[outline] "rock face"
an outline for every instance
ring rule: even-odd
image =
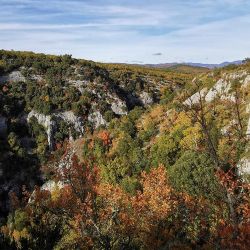
[[[250,75],[247,75],[247,76],[243,82],[242,86],[245,87],[247,87],[250,83]]]
[[[31,78],[33,80],[35,80],[39,82],[43,81],[45,79],[40,75],[32,75]]]
[[[185,101],[182,103],[185,105],[192,106],[190,105],[197,104],[200,100],[201,97],[202,99],[206,96],[207,90],[207,88],[202,89],[201,91],[194,94]]]
[[[148,106],[153,104],[153,98],[149,95],[150,94],[146,92],[142,92],[140,95],[140,99],[142,103],[144,106]]]
[[[60,118],[68,123],[73,125],[75,130],[80,133],[83,134],[84,132],[84,122],[82,118],[80,117],[75,116],[73,112],[71,111],[65,111],[65,112],[54,114],[54,116]]]
[[[25,78],[21,73],[20,71],[14,71],[9,74],[4,76],[2,76],[0,78],[0,83],[11,81],[9,82],[25,82],[26,79]]]
[[[6,137],[7,131],[7,118],[2,116],[0,116],[0,136],[4,137],[5,135]]]
[[[42,125],[46,130],[48,142],[50,150],[53,150],[54,143],[53,136],[53,132],[56,125],[56,123],[52,120],[50,115],[45,115],[37,112],[33,110],[28,114],[27,121],[30,122],[31,117],[35,117],[40,125]]]
[[[214,99],[218,97],[222,99],[226,99],[228,100],[235,101],[235,98],[230,92],[231,87],[234,80],[238,80],[241,84],[241,88],[247,88],[250,83],[250,74],[246,71],[241,71],[222,75],[224,78],[219,79],[214,86],[210,89],[205,88],[198,92],[194,94],[182,103],[185,105],[191,106],[198,103],[202,99],[203,101],[210,102],[214,100]],[[250,175],[250,156],[249,158],[250,152],[247,146],[245,153],[245,157],[242,158],[237,165],[240,175],[244,176],[245,175]],[[224,127],[221,131],[223,134],[227,134],[228,129],[236,123],[233,119],[228,125]],[[248,122],[246,131],[246,135],[247,139],[250,139],[250,116]],[[246,113],[250,114],[250,104],[246,104]]]
[[[81,117],[76,117],[72,111],[67,111],[60,113],[54,113],[51,115],[44,115],[33,110],[28,114],[27,119],[28,123],[32,117],[35,117],[40,125],[41,125],[46,129],[47,137],[48,142],[50,150],[53,150],[54,146],[54,134],[56,130],[57,126],[57,121],[62,120],[68,123],[68,124],[72,124],[75,130],[81,134],[85,133],[84,132],[84,122]]]
[[[69,169],[72,165],[72,157],[74,156],[75,152],[74,148],[72,149],[70,149],[63,158],[62,158],[57,162],[53,162],[51,166],[50,167],[59,173],[63,176],[64,176],[64,171],[65,169]],[[67,183],[67,179],[66,179],[62,181],[47,180],[41,187],[41,190],[52,192],[63,188]],[[36,191],[33,191],[33,192],[29,200],[29,204],[30,203],[32,202],[35,195],[36,195]]]
[[[250,118],[249,118],[247,127],[246,134],[247,138],[250,139]]]
[[[246,175],[250,175],[250,159],[248,157],[244,157],[238,164],[237,166],[238,168],[239,174],[243,176],[244,177]]]
[[[93,123],[95,129],[102,125],[106,125],[107,123],[104,119],[102,115],[99,111],[96,111],[92,113],[88,116],[88,121],[92,123]]]
[[[224,73],[223,78],[225,78],[227,80],[233,80],[242,78],[247,76],[248,74],[248,72],[244,70],[240,70],[242,71],[239,71],[231,73]]]
[[[78,80],[69,80],[69,84],[73,85],[75,87],[82,93],[83,93],[86,86],[91,82],[87,81],[82,80],[84,81]]]
[[[224,79],[220,79],[208,92],[205,97],[205,99],[208,103],[216,98],[216,96],[220,96],[220,97],[225,99],[226,98],[231,87],[231,84],[227,81]]]
[[[246,156],[238,163],[239,173],[244,176],[245,175],[250,175],[250,166],[249,147],[247,147],[245,153]],[[249,141],[250,138],[250,118],[249,118],[246,132],[246,136]]]
[[[238,79],[241,84],[242,87],[247,87],[250,82],[250,74],[245,71],[241,71],[239,72],[228,74],[224,74],[222,78],[218,80],[212,88],[208,90],[207,88],[202,89],[201,91],[196,93],[183,102],[184,105],[188,105],[190,106],[199,102],[200,98],[205,99],[206,102],[210,102],[214,100],[217,96],[218,97],[222,99],[227,99],[233,101],[235,100],[234,96],[233,96],[229,93],[231,88],[231,81],[236,80]]]
[[[245,175],[250,175],[250,158],[249,145],[248,145],[245,150],[245,154],[246,156],[242,158],[238,164],[237,165],[239,172],[239,174],[243,176],[243,179]],[[246,131],[246,137],[249,141],[250,137],[250,118],[249,116],[248,123]],[[249,114],[250,113],[248,109],[249,109],[249,105],[248,103],[246,112]]]
[[[234,119],[230,121],[226,126],[221,129],[221,131],[222,135],[226,136],[231,128],[234,126],[237,126],[237,121]]]
[[[115,101],[111,103],[111,108],[114,113],[118,115],[125,115],[127,114],[127,110],[126,112],[127,108],[126,103],[117,98],[114,100]]]
[[[240,161],[238,165],[240,174],[245,175],[250,175],[250,160],[249,143],[248,146],[246,149],[245,154],[246,156]],[[242,82],[242,87],[248,87],[248,86],[250,82],[250,75],[247,75],[245,79]],[[249,116],[248,123],[246,131],[246,136],[249,141],[250,137],[250,118]],[[246,107],[246,112],[250,117],[250,104],[248,103]]]

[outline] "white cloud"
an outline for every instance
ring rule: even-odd
[[[149,63],[178,61],[201,61],[218,62],[225,60],[232,60],[244,58],[250,55],[249,33],[250,17],[247,13],[250,6],[250,1],[242,0],[199,0],[195,1],[187,0],[177,0],[173,1],[167,0],[149,0],[125,1],[97,0],[93,1],[39,0],[0,0],[0,48],[8,49],[29,50],[40,52],[60,54],[69,53],[79,57],[101,61],[131,62],[140,60]],[[162,56],[152,56],[157,51],[161,51]]]

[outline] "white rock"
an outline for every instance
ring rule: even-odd
[[[89,84],[91,83],[88,81],[82,80],[84,81],[78,80],[69,80],[69,83],[76,87],[82,94],[84,92],[84,88]]]
[[[50,180],[48,181],[41,186],[41,190],[43,190],[47,191],[52,192],[57,189],[62,189],[64,186],[63,182],[59,181],[60,182],[56,182],[52,180]]]
[[[51,119],[51,115],[45,115],[37,112],[33,110],[28,114],[27,121],[30,122],[31,117],[35,117],[40,125],[42,125],[46,130],[47,135],[48,143],[50,150],[53,150],[54,143],[53,134],[54,131],[53,131],[56,125],[54,121]]]
[[[249,118],[247,127],[246,134],[247,138],[250,139],[250,118]]]
[[[243,82],[242,87],[247,87],[250,83],[250,75],[247,75],[247,76]]]
[[[222,97],[226,97],[231,87],[231,84],[226,81],[227,80],[221,79],[219,80],[218,80],[216,84],[210,89],[205,98],[206,101],[209,102],[213,100],[218,96]]]
[[[234,80],[239,79],[247,75],[248,73],[248,72],[244,70],[240,70],[242,71],[239,71],[231,73],[227,73],[223,74],[223,77],[227,79],[228,80]]]
[[[31,79],[35,80],[39,82],[43,81],[43,77],[40,75],[33,75],[32,74]]]
[[[198,92],[193,95],[186,100],[183,104],[188,105],[190,105],[195,104],[199,102],[200,96],[200,94],[203,99],[205,96],[205,100],[206,102],[210,102],[212,101],[217,97],[222,98],[220,99],[230,100],[235,103],[235,99],[234,95],[229,93],[231,88],[231,82],[229,81],[239,79],[245,76],[247,77],[243,80],[241,80],[242,84],[242,87],[247,87],[250,82],[250,75],[245,71],[241,71],[239,72],[228,74],[224,74],[223,76],[224,78],[219,79],[213,87],[206,93],[206,88],[201,90],[199,95],[199,93]]]
[[[246,111],[249,115],[250,111],[250,103],[249,104],[248,103],[246,107]]]
[[[250,80],[250,74],[246,71],[238,71],[230,74],[226,73],[224,74],[222,79],[218,80],[214,86],[207,92],[207,89],[202,89],[199,94],[199,91],[187,99],[183,104],[190,106],[199,102],[200,98],[205,98],[205,102],[210,102],[217,97],[228,100],[235,101],[234,95],[230,93],[231,83],[232,80],[239,80],[243,87],[248,87]],[[240,175],[250,174],[250,157],[243,157],[237,165]],[[233,126],[235,123],[234,119],[226,126],[221,130],[222,134],[226,134],[232,125]],[[246,131],[246,135],[247,139],[250,139],[250,118],[249,118],[247,127]],[[250,104],[246,104],[246,112],[250,114]],[[249,153],[249,147],[246,147],[245,154],[248,155]]]
[[[127,107],[125,103],[126,102],[124,102],[117,98],[115,98],[113,102],[111,104],[111,108],[114,113],[120,115],[126,115],[127,113],[126,108],[127,110]]]
[[[197,92],[190,97],[185,101],[182,103],[185,105],[191,106],[191,105],[199,103],[201,97],[202,99],[206,96],[207,90],[207,88],[205,88],[201,90],[202,91]]]
[[[140,99],[142,102],[144,106],[148,106],[153,104],[153,98],[149,95],[150,94],[146,92],[142,92],[140,95]]]
[[[82,118],[80,117],[75,116],[75,114],[71,111],[65,111],[65,112],[54,114],[55,116],[60,118],[68,123],[72,124],[74,127],[74,128],[76,131],[81,133],[82,135],[84,132],[84,122]]]
[[[237,165],[239,172],[239,174],[243,176],[244,178],[244,175],[250,175],[250,166],[249,149],[249,144],[247,144],[245,151],[246,155],[248,155],[248,157],[245,157],[241,159]],[[250,137],[250,118],[249,116],[248,123],[246,131],[246,137],[249,141]],[[250,104],[248,104],[246,110],[247,113],[249,113],[249,108]]]
[[[222,128],[221,127],[221,131],[222,135],[227,135],[231,127],[237,124],[237,121],[234,119],[230,121],[229,124],[228,124]]]
[[[99,111],[96,111],[94,112],[90,114],[89,113],[88,120],[89,121],[93,123],[95,128],[97,128],[102,125],[106,125],[107,124],[102,115]]]
[[[244,178],[244,175],[249,175],[250,173],[250,159],[246,157],[242,159],[241,159],[237,166],[238,168],[239,174],[243,176]]]
[[[26,79],[25,78],[21,73],[20,71],[14,71],[9,74],[4,76],[2,76],[0,78],[0,83],[8,81],[11,82],[25,82]]]
[[[43,126],[46,130],[48,142],[50,150],[53,150],[54,144],[54,133],[56,130],[57,125],[57,121],[61,119],[62,120],[69,124],[72,124],[74,128],[77,132],[81,133],[81,136],[84,132],[84,122],[82,118],[75,116],[73,112],[71,111],[67,111],[60,113],[61,112],[55,113],[50,114],[52,115],[44,115],[33,110],[28,114],[27,119],[28,123],[32,117],[36,117],[37,120],[39,124]]]

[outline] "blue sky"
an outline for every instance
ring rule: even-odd
[[[0,48],[5,49],[24,50],[55,54],[71,54],[75,57],[104,62],[150,63],[179,62],[193,62],[214,63],[243,59],[250,56],[250,0],[112,0],[0,0]]]

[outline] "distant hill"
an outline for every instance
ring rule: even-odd
[[[208,67],[202,66],[198,66],[186,64],[173,63],[159,64],[132,64],[114,63],[109,63],[104,64],[107,65],[126,68],[128,69],[137,70],[141,71],[142,70],[152,71],[160,73],[167,72],[172,72],[188,74],[196,74],[205,73],[209,71],[211,69]]]
[[[211,69],[216,68],[220,68],[230,65],[238,65],[242,64],[243,61],[241,60],[236,60],[238,61],[229,62],[225,62],[218,64],[210,64],[194,63],[184,63],[191,66],[194,66],[203,67]]]
[[[177,72],[188,73],[196,74],[205,73],[209,71],[211,69],[207,67],[197,66],[190,65],[184,64],[175,64],[177,65],[173,65],[167,68],[168,70],[172,70]]]
[[[171,63],[153,64],[144,64],[143,66],[155,68],[171,68],[181,65],[181,66],[186,65],[196,67],[209,68],[207,69],[221,68],[232,64],[234,65],[238,65],[242,64],[242,60],[236,60],[238,61],[229,62],[225,62],[218,64],[213,64],[195,63],[190,62],[184,63]]]

